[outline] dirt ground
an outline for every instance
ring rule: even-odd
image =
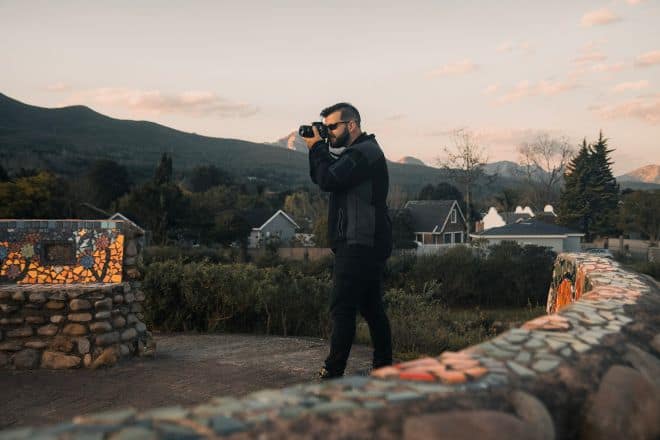
[[[77,415],[128,407],[144,409],[162,406],[199,404],[215,396],[229,395],[240,396],[266,388],[277,388],[315,380],[315,375],[327,354],[327,341],[311,338],[288,338],[244,335],[154,334],[157,344],[157,356],[153,359],[127,359],[112,368],[93,370],[0,370],[0,430],[28,425],[34,426],[61,423]],[[346,374],[370,367],[371,351],[370,347],[354,345]]]

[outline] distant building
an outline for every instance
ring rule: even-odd
[[[421,246],[431,246],[436,245],[450,246],[456,244],[461,244],[466,242],[466,221],[458,202],[455,200],[423,200],[419,201],[408,201],[403,208],[409,212],[413,221],[413,227],[415,234],[415,241]]]
[[[563,252],[578,252],[581,250],[580,245],[580,240],[585,234],[561,226],[536,219],[527,219],[518,222],[491,228],[475,234],[471,234],[471,238],[476,239],[486,239],[489,245],[499,244],[503,241],[515,241],[521,245],[533,245],[549,247],[558,253]]]
[[[290,243],[300,228],[292,218],[282,210],[278,210],[277,212],[265,220],[257,213],[253,213],[254,215],[248,217],[248,221],[252,227],[248,240],[248,248],[258,248],[263,246],[266,240],[277,237],[281,243]]]
[[[499,213],[495,207],[490,207],[488,211],[483,217],[481,221],[477,223],[476,231],[479,232],[502,226],[516,223],[534,218],[549,223],[555,223],[556,215],[551,205],[546,205],[543,213],[534,213],[529,206],[522,207],[518,205],[514,212],[505,212]]]

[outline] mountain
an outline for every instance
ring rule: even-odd
[[[421,160],[411,156],[405,156],[397,161],[397,163],[403,164],[414,165],[426,166],[426,164],[422,161]]]
[[[660,184],[660,165],[647,165],[615,178],[621,182],[638,182],[645,183]]]
[[[85,173],[92,163],[99,159],[112,159],[127,167],[135,181],[145,180],[151,176],[163,152],[171,153],[176,173],[184,172],[198,165],[214,165],[229,172],[239,179],[256,176],[281,189],[312,185],[309,176],[307,155],[283,148],[275,148],[271,145],[234,139],[208,137],[185,132],[147,121],[120,120],[106,116],[84,106],[75,106],[49,109],[25,104],[0,93],[0,161],[5,169],[13,171],[23,168],[46,169],[71,177]],[[405,165],[389,162],[390,186],[397,186],[410,194],[415,194],[426,184],[449,180],[445,172],[435,168]],[[484,185],[476,194],[494,192],[499,185]]]
[[[304,153],[307,153],[308,150],[306,144],[303,139],[298,133],[297,131],[292,131],[290,134],[282,138],[271,144],[279,147]]]

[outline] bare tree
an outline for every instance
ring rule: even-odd
[[[405,204],[409,199],[408,195],[399,185],[394,185],[390,188],[387,199],[387,204],[389,208],[394,209],[399,209],[403,208]]]
[[[471,222],[471,215],[472,191],[475,183],[483,174],[483,168],[486,164],[488,159],[484,148],[478,142],[474,133],[467,129],[457,129],[451,132],[451,146],[444,148],[444,156],[438,159],[437,162],[461,187],[464,191],[466,206],[466,221],[467,237],[469,237]]]
[[[574,149],[566,137],[552,137],[547,133],[539,133],[532,141],[521,144],[518,149],[520,164],[525,171],[525,175],[532,190],[532,198],[537,208],[541,208],[548,203],[554,204],[558,202],[561,179],[568,163],[574,153]]]

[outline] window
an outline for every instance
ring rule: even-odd
[[[73,242],[45,242],[43,244],[42,265],[76,265],[76,255]]]
[[[416,234],[416,241],[421,242],[423,242],[423,234]]]
[[[457,214],[456,209],[452,209],[451,216],[451,223],[457,223]]]
[[[444,236],[444,243],[447,244],[451,244],[452,242],[452,233],[445,233]]]
[[[455,232],[454,235],[454,243],[461,243],[463,242],[462,237],[462,232]]]

